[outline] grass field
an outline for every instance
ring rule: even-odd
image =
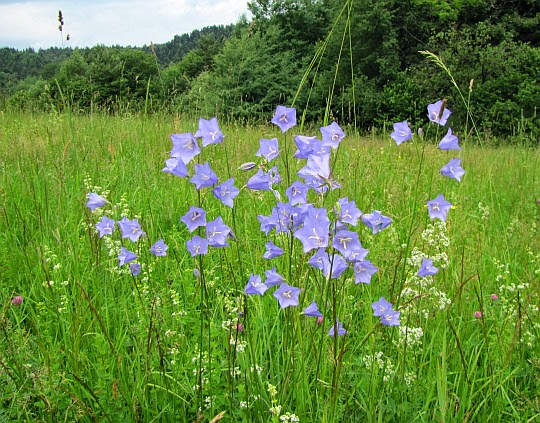
[[[197,191],[188,180],[161,171],[171,149],[170,133],[197,131],[197,120],[167,115],[121,117],[0,113],[0,421],[70,422],[74,421],[145,422],[155,421],[448,422],[532,422],[540,420],[540,235],[540,150],[521,147],[482,147],[473,140],[460,139],[462,165],[466,172],[461,183],[442,176],[439,171],[457,152],[436,149],[447,128],[425,127],[426,136],[397,146],[389,136],[365,137],[349,134],[332,154],[333,176],[342,186],[322,197],[311,192],[309,201],[331,213],[338,199],[348,196],[364,214],[377,209],[394,222],[375,236],[361,221],[354,229],[378,270],[369,284],[357,283],[351,267],[338,278],[327,278],[307,262],[312,253],[304,254],[301,243],[290,233],[261,232],[258,215],[269,216],[277,201],[271,191],[251,191],[244,186],[256,170],[239,171],[240,164],[258,160],[259,138],[278,137],[282,154],[276,161],[283,182],[276,186],[282,197],[305,161],[293,159],[295,127],[282,136],[278,128],[220,122],[225,141],[204,148],[198,160],[209,163],[221,182],[233,177],[240,192],[231,210],[215,198],[210,187]],[[210,248],[208,254],[192,258],[185,245],[193,235],[180,220],[192,205],[205,208],[209,221],[219,216],[235,233],[227,248]],[[251,273],[262,275],[274,265],[290,285],[301,289],[298,307],[280,308],[270,289],[264,296],[243,294]],[[94,226],[104,214],[116,220],[137,218],[146,236],[134,242],[121,238],[119,229],[101,239]],[[401,313],[399,326],[381,326],[370,305],[383,296]],[[453,204],[445,223],[429,219],[426,202],[441,194]],[[117,262],[120,245],[136,253],[142,271],[137,277]],[[430,257],[440,271],[423,279],[416,275],[422,257]],[[269,239],[285,250],[285,255],[267,261],[262,257]],[[92,212],[85,205],[90,192],[104,196],[110,203]],[[315,299],[324,317],[321,322],[300,313]],[[148,250],[160,238],[169,246],[166,257],[156,257]],[[347,331],[345,336],[328,336],[337,317]],[[303,131],[304,135],[320,135],[317,128]]]

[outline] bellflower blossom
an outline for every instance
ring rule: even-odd
[[[292,127],[296,125],[296,108],[288,108],[284,106],[277,106],[276,111],[271,121],[271,122],[280,127],[280,128],[283,133]]]
[[[389,218],[381,214],[381,212],[377,210],[374,210],[373,213],[367,214],[362,215],[361,219],[365,225],[371,228],[374,234],[379,232],[388,226],[392,223],[392,219]]]
[[[330,337],[334,337],[335,335],[335,328],[337,325],[337,334],[338,336],[342,336],[347,334],[347,332],[343,327],[341,322],[338,321],[340,320],[336,320],[336,324],[331,327],[328,333],[328,334]]]
[[[356,226],[358,222],[358,219],[362,216],[362,212],[357,208],[355,201],[348,201],[348,197],[343,198],[337,200],[339,217],[341,221],[351,225]]]
[[[276,272],[276,268],[274,267],[270,270],[265,271],[266,280],[265,281],[265,286],[270,287],[281,284],[281,283],[285,282],[285,278],[281,275]]]
[[[278,289],[272,294],[279,302],[279,304],[282,309],[291,306],[297,306],[299,302],[298,298],[301,291],[300,288],[298,288],[291,286],[286,283],[282,283]]]
[[[137,219],[128,220],[126,216],[122,220],[117,222],[122,232],[122,238],[129,238],[132,242],[136,242],[141,236],[145,234],[141,229]]]
[[[438,271],[439,270],[437,267],[433,266],[433,263],[431,259],[422,258],[422,262],[420,268],[417,274],[418,276],[422,277],[435,275]]]
[[[372,264],[371,264],[370,260],[365,260],[361,261],[356,261],[353,267],[355,276],[355,284],[361,283],[370,284],[372,275],[378,271],[378,268]]]
[[[310,305],[303,310],[302,314],[303,314],[310,317],[323,317],[322,313],[319,310],[317,305],[315,301],[313,301]]]
[[[286,190],[286,194],[289,200],[291,205],[301,204],[307,202],[307,196],[309,189],[307,185],[297,180]]]
[[[163,172],[170,173],[176,176],[181,177],[187,177],[189,174],[186,166],[182,159],[170,158],[165,161],[166,165],[162,170]]]
[[[150,250],[153,255],[162,257],[166,256],[166,252],[168,248],[168,246],[164,243],[165,242],[161,239],[152,245],[152,246]]]
[[[452,206],[452,204],[444,199],[443,195],[439,194],[435,199],[427,202],[427,206],[429,214],[429,216],[432,220],[436,218],[446,222],[446,217],[448,212]]]
[[[137,255],[134,253],[128,250],[124,247],[121,247],[121,250],[118,256],[119,263],[119,267],[137,259]]]
[[[170,156],[174,158],[180,158],[184,164],[188,164],[194,157],[200,154],[201,150],[198,145],[196,140],[191,132],[186,133],[176,134],[171,134],[171,138],[173,145]]]
[[[411,139],[412,137],[412,132],[409,125],[406,120],[402,122],[394,123],[393,126],[394,132],[390,133],[391,138],[395,141],[397,145],[399,145]]]
[[[129,269],[131,273],[133,276],[137,276],[139,275],[141,271],[141,267],[140,264],[136,263],[132,263],[131,265],[130,263]]]
[[[269,163],[274,159],[279,156],[280,152],[278,146],[278,138],[273,138],[271,139],[260,139],[260,147],[256,154],[256,156],[260,157],[264,157]]]
[[[205,147],[211,144],[216,144],[221,143],[223,139],[223,135],[221,131],[217,121],[217,117],[215,117],[210,120],[206,120],[202,118],[199,119],[199,126],[198,131],[194,134],[195,138],[202,138],[202,146]]]
[[[384,297],[381,297],[378,301],[373,303],[372,306],[374,313],[373,315],[378,317],[383,315],[387,313],[392,310],[393,305],[387,301]]]
[[[222,248],[228,246],[227,239],[228,236],[231,231],[231,228],[224,224],[223,219],[219,216],[214,220],[207,223],[206,228],[206,235],[208,240],[209,246],[217,248]]]
[[[279,257],[284,253],[283,249],[277,246],[271,241],[270,241],[266,243],[265,248],[266,246],[266,251],[262,257],[268,260],[269,259]]]
[[[437,123],[443,127],[447,122],[452,112],[445,108],[446,100],[440,100],[435,103],[427,105],[428,113],[428,118],[433,122]]]
[[[88,200],[86,204],[87,207],[92,211],[103,206],[107,203],[107,200],[96,193],[95,192],[93,193],[89,193],[87,196]]]
[[[187,249],[190,253],[192,257],[200,255],[204,255],[208,253],[208,240],[197,235],[195,235],[192,239],[187,241],[186,244]]]
[[[224,204],[233,209],[233,200],[240,192],[240,190],[234,186],[234,178],[231,178],[217,186],[213,190],[213,194]]]
[[[358,233],[346,230],[341,230],[334,235],[332,246],[340,252],[345,256],[349,256],[353,249],[360,247],[361,249],[361,245],[358,237]]]
[[[191,206],[188,212],[183,216],[180,219],[187,227],[190,232],[192,232],[198,227],[202,226],[206,226],[206,212],[204,209],[192,206]]]
[[[103,216],[100,222],[98,222],[95,226],[99,233],[100,238],[101,238],[105,235],[112,235],[112,234],[114,230],[115,221],[106,216]]]
[[[338,147],[340,142],[346,135],[339,125],[334,121],[330,125],[320,128],[322,135],[322,145],[330,147],[334,149]]]
[[[300,135],[296,135],[294,138],[295,143],[298,148],[298,150],[294,153],[294,157],[300,159],[307,159],[310,154],[314,154],[314,145],[321,143],[315,136],[311,137]]]
[[[465,173],[464,169],[461,166],[461,158],[453,158],[439,171],[443,176],[455,179],[459,182],[461,182],[461,178]]]
[[[268,288],[264,283],[262,283],[260,275],[256,275],[250,274],[250,277],[248,282],[245,288],[244,293],[249,295],[250,294],[261,295],[262,297]]]
[[[293,234],[293,236],[300,240],[303,244],[304,254],[316,248],[327,247],[328,245],[328,241],[329,223],[321,221],[308,217],[304,220],[304,226]]]
[[[261,169],[259,169],[257,173],[249,179],[247,183],[247,187],[252,190],[266,190],[273,191],[272,184],[278,184],[281,180],[276,167],[272,167],[269,171],[266,172]]]
[[[385,326],[399,326],[400,324],[399,320],[400,314],[400,312],[392,310],[389,311],[381,316],[381,323]]]
[[[449,128],[447,133],[443,138],[439,144],[438,147],[442,150],[448,151],[449,150],[462,150],[462,149],[458,144],[458,137],[454,135],[453,134],[451,128]]]
[[[194,176],[189,181],[194,184],[197,190],[199,190],[204,187],[208,187],[214,185],[218,183],[218,178],[216,174],[212,170],[208,162],[202,164],[195,164],[195,172]]]

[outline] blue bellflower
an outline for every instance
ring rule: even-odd
[[[418,276],[422,277],[435,275],[438,271],[439,270],[437,267],[433,266],[433,263],[431,259],[422,258],[422,262],[420,268],[417,274]]]
[[[440,142],[438,146],[441,150],[449,151],[450,150],[462,150],[460,146],[458,144],[458,137],[454,135],[453,134],[451,128],[449,128],[447,133]]]
[[[395,141],[397,145],[399,145],[411,139],[412,137],[412,132],[409,125],[407,121],[395,123],[393,125],[394,132],[390,133],[391,138]]]
[[[320,128],[322,135],[322,145],[330,147],[336,149],[339,145],[340,141],[344,138],[346,134],[344,132],[336,122],[332,122],[330,125]]]
[[[194,176],[189,181],[195,185],[197,190],[199,190],[202,188],[212,186],[218,183],[218,178],[216,174],[212,170],[208,162],[202,164],[195,164],[195,172]]]
[[[107,200],[100,196],[96,193],[95,192],[93,193],[89,193],[87,196],[88,200],[86,204],[87,207],[92,211],[103,206],[107,203]]]
[[[362,216],[362,212],[357,208],[355,201],[348,201],[348,197],[338,199],[338,207],[339,219],[343,222],[351,225],[356,226],[358,222],[358,219]]]
[[[250,295],[264,295],[264,294],[268,288],[264,283],[262,283],[260,275],[256,275],[250,274],[250,277],[248,282],[245,288],[244,293]]]
[[[238,188],[234,186],[234,178],[231,178],[217,186],[213,190],[213,194],[224,204],[233,209],[233,200],[241,192]]]
[[[171,138],[173,145],[170,155],[173,158],[180,158],[185,165],[191,162],[193,158],[200,154],[201,150],[198,145],[196,140],[191,132],[186,133],[176,134],[171,134]]]
[[[231,231],[231,228],[224,224],[223,219],[219,216],[214,220],[207,223],[206,228],[206,235],[208,240],[209,246],[217,248],[222,248],[228,246],[227,239]]]
[[[270,287],[281,284],[281,283],[285,282],[285,278],[281,275],[276,272],[276,268],[274,267],[270,270],[265,271],[266,281],[265,279],[265,284],[269,287]]]
[[[206,226],[206,212],[204,209],[192,206],[191,206],[188,212],[183,216],[180,219],[187,227],[190,232],[193,232],[197,228],[201,226]]]
[[[329,223],[308,217],[304,220],[304,226],[292,235],[302,242],[304,253],[306,253],[314,249],[328,246],[328,239]]]
[[[392,310],[392,304],[387,301],[384,297],[382,297],[376,302],[372,303],[372,307],[374,312],[373,316],[381,316],[387,313]]]
[[[342,336],[347,334],[347,332],[343,327],[341,322],[338,321],[340,320],[336,320],[336,324],[331,327],[328,334],[330,337],[334,337],[335,335],[335,329],[337,325],[337,334],[338,336]]]
[[[121,247],[121,250],[118,256],[119,263],[119,267],[137,259],[137,255],[134,253],[128,250],[124,247]]]
[[[112,234],[114,230],[115,221],[106,216],[103,216],[101,220],[95,226],[99,233],[100,238],[101,238],[105,235],[112,235]]]
[[[392,223],[392,219],[389,218],[381,214],[379,210],[375,210],[370,214],[364,214],[361,218],[364,224],[372,229],[372,233],[375,234],[379,232],[388,226]]]
[[[319,310],[317,305],[315,301],[313,301],[310,305],[305,308],[302,313],[303,314],[310,317],[323,317],[322,313]]]
[[[298,288],[291,286],[286,283],[282,283],[278,289],[272,294],[279,302],[279,304],[282,309],[291,306],[297,306],[299,302],[298,298],[301,291],[300,288]]]
[[[273,123],[279,127],[283,133],[292,127],[296,125],[296,108],[288,108],[284,106],[277,106],[276,111],[271,121]]]
[[[270,241],[265,244],[266,250],[264,254],[263,253],[263,258],[268,259],[279,257],[284,254],[284,250],[277,246],[271,241]]]
[[[355,284],[361,283],[370,284],[371,280],[373,274],[377,273],[378,268],[372,264],[371,264],[370,260],[359,261],[355,262],[353,267],[355,276]]]
[[[461,178],[465,173],[464,169],[461,166],[461,158],[453,158],[439,171],[443,176],[451,178],[461,182]]]
[[[199,119],[199,126],[198,131],[194,134],[195,138],[202,138],[202,146],[205,147],[211,144],[216,144],[221,143],[223,139],[223,135],[221,131],[217,121],[217,117],[215,117],[210,120],[206,120],[202,118]]]
[[[122,234],[122,238],[127,238],[134,242],[138,241],[138,239],[145,233],[141,229],[137,219],[128,220],[125,216],[122,220],[117,222],[121,230]]]
[[[197,235],[195,235],[192,239],[187,241],[186,244],[187,249],[190,253],[193,258],[199,255],[204,255],[208,253],[208,240]]]
[[[130,271],[133,276],[138,276],[141,272],[141,268],[140,264],[136,263],[132,263],[129,267]]]
[[[166,256],[166,252],[168,248],[168,246],[164,243],[165,242],[161,239],[154,243],[149,251],[156,256],[162,257]]]
[[[450,117],[451,113],[448,109],[444,108],[446,101],[440,100],[435,103],[427,106],[428,112],[428,116],[429,120],[443,126],[447,123],[448,118]]]
[[[430,219],[439,219],[446,222],[446,217],[448,212],[452,206],[452,204],[444,199],[443,195],[439,194],[435,199],[427,202],[427,206]]]
[[[286,194],[289,200],[291,205],[295,205],[307,202],[307,196],[309,189],[307,185],[297,180],[286,190]]]
[[[274,159],[279,156],[280,152],[278,146],[278,138],[273,138],[271,139],[260,139],[260,147],[256,154],[256,156],[260,157],[264,157],[269,163]]]

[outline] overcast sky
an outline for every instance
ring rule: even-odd
[[[0,47],[12,47],[20,49],[28,47],[37,49],[63,45],[58,26],[58,11],[61,10],[64,18],[64,38],[69,33],[70,41],[64,41],[64,45],[75,47],[93,46],[97,44],[142,46],[151,42],[162,43],[170,40],[177,34],[189,33],[193,30],[212,25],[235,23],[242,14],[247,12],[247,0],[89,0],[54,0],[12,1],[0,0]]]

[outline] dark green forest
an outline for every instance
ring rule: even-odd
[[[303,112],[307,121],[335,120],[364,130],[407,119],[417,126],[427,120],[425,105],[446,97],[453,111],[453,127],[467,126],[467,102],[481,132],[498,136],[519,135],[538,140],[540,121],[537,109],[540,103],[540,0],[254,0],[249,3],[250,17],[241,17],[235,25],[209,27],[176,37],[168,43],[139,47],[52,48],[38,51],[0,48],[0,107],[58,111],[67,107],[76,112],[104,111],[109,113],[166,111],[210,116],[216,114],[240,120],[257,120],[270,115],[278,104],[293,105]],[[436,65],[419,51],[429,51],[441,58],[453,77]]]

